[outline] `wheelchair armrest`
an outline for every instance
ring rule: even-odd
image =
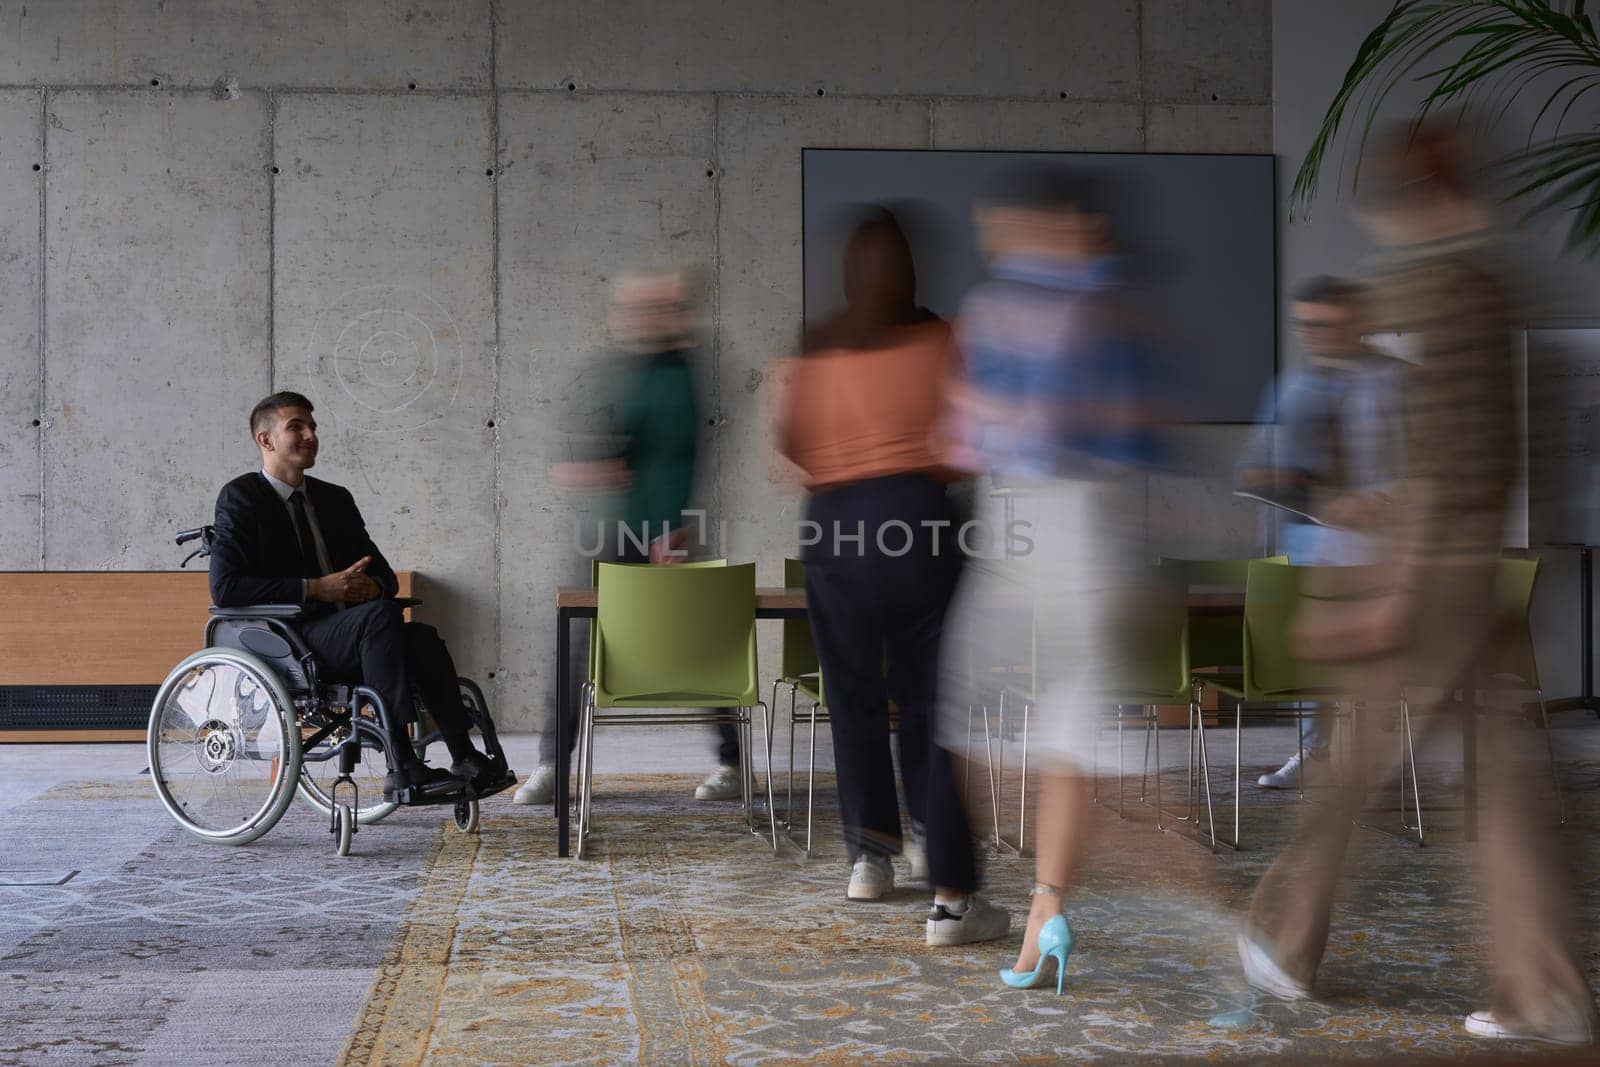
[[[413,608],[421,605],[423,602],[421,598],[413,597],[394,597],[394,601],[403,609]]]
[[[304,606],[299,604],[265,604],[237,607],[220,607],[213,604],[209,610],[212,616],[224,618],[266,618],[282,620],[294,620],[302,617],[305,613]]]

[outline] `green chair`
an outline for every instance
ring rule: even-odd
[[[1245,704],[1296,705],[1308,702],[1353,702],[1362,696],[1343,685],[1349,671],[1300,659],[1292,649],[1289,626],[1302,600],[1307,574],[1320,568],[1291,565],[1272,558],[1248,562],[1241,648],[1242,672],[1237,676],[1194,674],[1197,686],[1207,684],[1234,700],[1234,804],[1232,841],[1217,837],[1213,824],[1210,841],[1213,848],[1220,844],[1237,850],[1241,845],[1242,779],[1242,717]],[[1211,808],[1209,767],[1203,718],[1197,729],[1200,780],[1208,812]],[[1349,588],[1360,588],[1361,568],[1337,567]]]
[[[1137,707],[1145,726],[1146,746],[1144,773],[1148,776],[1150,741],[1154,735],[1157,827],[1163,829],[1160,819],[1162,810],[1158,706],[1187,705],[1191,725],[1197,717],[1191,662],[1191,623],[1187,606],[1187,586],[1159,570],[1139,585],[1138,597],[1119,629],[1117,646],[1133,653],[1097,697],[1113,707],[1117,733],[1117,813],[1122,816],[1125,777],[1123,773],[1123,730],[1126,707]],[[1097,735],[1092,797],[1098,802],[1099,768]]]
[[[760,707],[767,752],[767,800],[774,853],[779,849],[771,773],[771,726],[768,706],[759,700],[755,614],[755,565],[652,566],[601,564],[597,565],[598,606],[592,655],[593,671],[580,728],[580,777],[578,854],[581,858],[590,823],[595,732],[600,725],[643,725],[648,726],[727,723],[739,728],[746,825],[754,832],[750,747],[751,709]]]

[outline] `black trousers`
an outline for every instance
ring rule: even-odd
[[[569,659],[566,666],[570,677],[577,679],[587,678],[591,627],[580,624],[569,640]],[[563,717],[562,726],[570,757],[576,749],[579,719],[583,702],[579,684],[572,687],[573,700],[568,707],[557,709]],[[737,729],[731,725],[717,724],[717,759],[721,766],[737,766],[740,762]],[[539,759],[540,764],[554,764],[556,760],[556,725],[553,717],[540,736]],[[640,552],[630,543],[625,543],[620,551],[614,550],[607,553],[611,560],[624,563],[648,563],[648,555]],[[588,583],[586,574],[582,581]]]
[[[472,725],[461,700],[455,666],[443,639],[433,627],[403,620],[403,610],[393,599],[378,599],[298,623],[297,628],[326,674],[335,679],[359,678],[379,694],[389,712],[390,721],[386,723],[397,760],[409,759],[411,751],[406,726],[414,719],[412,694],[413,682],[435,722],[454,761],[474,751],[467,732]]]
[[[852,861],[866,854],[890,855],[901,851],[902,837],[889,735],[888,700],[898,707],[901,776],[910,818],[923,826],[931,884],[963,891],[977,888],[978,874],[971,832],[946,751],[938,743],[933,721],[941,630],[960,564],[953,526],[930,528],[922,523],[949,523],[953,517],[943,484],[923,475],[899,475],[860,482],[814,494],[807,504],[807,518],[820,527],[820,541],[805,548],[807,602],[830,713],[842,819]]]

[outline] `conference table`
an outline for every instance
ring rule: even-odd
[[[595,619],[598,607],[598,589],[593,586],[558,586],[556,593],[557,620],[555,657],[556,709],[568,707],[574,699],[580,681],[570,669],[571,627],[574,622]],[[556,713],[556,780],[553,803],[557,820],[557,844],[559,857],[570,856],[570,806],[567,799],[571,769],[570,743],[565,736],[564,716]],[[755,595],[755,616],[757,620],[784,620],[805,618],[807,614],[805,589],[797,587],[757,587]],[[1244,590],[1235,587],[1195,586],[1189,589],[1188,603],[1191,615],[1241,615],[1244,607]]]

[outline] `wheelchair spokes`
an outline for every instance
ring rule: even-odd
[[[293,778],[299,775],[299,744],[293,729],[293,714],[273,680],[260,674],[244,656],[209,649],[185,662],[159,690],[148,737],[151,772],[163,803],[183,827],[204,838],[239,843],[252,839],[276,822],[292,793]]]

